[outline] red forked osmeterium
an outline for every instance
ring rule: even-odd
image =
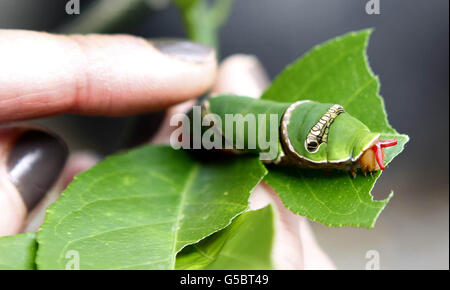
[[[397,145],[397,139],[391,139],[387,140],[380,140],[375,143],[376,144],[372,146],[372,150],[373,150],[375,154],[376,160],[381,170],[383,170],[385,169],[383,153],[382,148],[392,147],[393,146]]]

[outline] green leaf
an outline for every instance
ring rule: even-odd
[[[254,270],[273,269],[271,258],[274,233],[274,214],[270,205],[262,209],[254,211],[249,211],[242,214],[234,220],[231,225],[196,244],[188,246],[178,254],[176,262],[176,269],[185,270],[211,270],[215,269],[228,270]]]
[[[0,270],[31,270],[35,269],[35,257],[37,245],[36,242],[36,237],[35,233],[26,233],[12,236],[0,237]]]
[[[409,138],[405,135],[400,135],[388,123],[383,100],[378,94],[380,85],[378,79],[372,72],[368,64],[366,52],[371,30],[364,30],[359,32],[353,32],[337,38],[316,47],[304,56],[286,68],[276,79],[261,98],[284,102],[293,102],[298,100],[305,99],[326,103],[334,103],[343,105],[346,111],[367,125],[372,131],[381,133],[383,138],[399,138],[399,146],[385,149],[387,163],[402,151]],[[344,172],[332,172],[327,176],[323,171],[273,167],[265,179],[281,197],[285,205],[294,212],[329,226],[342,226],[373,227],[378,216],[384,208],[392,195],[382,201],[374,201],[370,193],[381,172],[376,173],[372,176],[365,177],[360,174],[354,179],[348,174]]]
[[[282,71],[263,95],[262,98],[283,102],[293,102],[303,99],[307,99],[320,102],[337,103],[343,106],[347,112],[364,123],[374,132],[382,132],[397,133],[388,123],[382,98],[378,94],[380,85],[378,79],[372,72],[368,63],[366,52],[371,30],[365,30],[358,32],[353,32],[334,39],[316,47]]]
[[[220,162],[199,161],[186,151],[178,151],[166,146],[147,146],[123,154],[110,157],[76,178],[57,202],[48,208],[46,220],[38,235],[39,248],[37,255],[38,269],[64,269],[66,263],[65,254],[69,251],[78,251],[81,269],[174,269],[176,254],[185,246],[196,242],[227,226],[232,219],[247,209],[250,192],[266,174],[266,170],[257,158],[249,157],[229,158]]]

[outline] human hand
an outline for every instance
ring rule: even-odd
[[[160,130],[150,142],[155,143],[168,143],[171,130],[169,120],[173,114],[187,111],[194,103],[194,99],[213,86],[212,93],[230,93],[259,97],[269,82],[260,64],[255,57],[240,55],[232,56],[221,64],[218,74],[214,51],[207,47],[187,42],[171,42],[152,44],[142,39],[129,36],[56,36],[34,32],[14,31],[0,31],[0,63],[7,64],[0,69],[0,122],[22,120],[65,113],[116,116],[156,111],[180,103],[170,109]],[[21,231],[26,223],[29,229],[37,228],[40,224],[45,206],[52,201],[46,194],[63,169],[67,154],[64,143],[55,135],[37,128],[12,126],[0,128],[0,168],[5,168],[0,175],[0,235],[13,234]],[[275,244],[273,258],[278,269],[333,269],[333,265],[318,246],[306,220],[293,214],[284,207],[277,194],[267,185],[262,183],[255,189],[250,201],[250,209],[258,209],[272,202],[277,212]],[[87,169],[98,160],[93,154],[73,154],[69,160],[60,178],[63,184],[68,183],[75,174]],[[30,161],[33,152],[40,152],[39,158]],[[26,218],[35,206],[34,215],[41,218]],[[22,137],[31,134],[27,131],[39,137]],[[36,182],[42,183],[35,187]]]
[[[208,90],[215,80],[217,66],[215,53],[212,48],[186,41],[156,41],[150,42],[141,38],[124,35],[109,36],[101,35],[83,36],[79,35],[67,36],[19,30],[0,30],[0,120],[3,124],[0,128],[0,236],[19,233],[27,223],[27,219],[34,208],[42,208],[43,199],[60,174],[64,166],[68,153],[63,141],[58,137],[48,131],[35,127],[4,124],[9,122],[67,113],[110,116],[129,115],[160,110],[173,104],[197,97]],[[71,159],[62,178],[70,181],[70,176],[92,165],[94,158],[90,156],[79,156]]]

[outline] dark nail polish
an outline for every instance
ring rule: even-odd
[[[165,54],[170,55],[183,60],[187,61],[200,63],[206,61],[214,51],[213,48],[200,44],[184,40],[164,39],[154,40],[152,42],[153,46]]]
[[[64,142],[59,137],[43,131],[35,130],[31,130],[25,132],[18,138],[11,151],[7,163],[7,169],[12,181],[16,186],[21,195],[28,210],[33,209],[51,187],[58,178],[65,164],[68,154],[68,150]]]

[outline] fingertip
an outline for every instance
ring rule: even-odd
[[[312,229],[309,222],[306,218],[301,217],[299,220],[299,235],[303,246],[304,258],[304,269],[313,270],[333,270],[337,268],[326,253],[322,250],[315,237]]]
[[[61,175],[60,181],[64,190],[73,180],[76,175],[85,171],[89,169],[101,160],[101,156],[98,155],[92,152],[86,151],[81,152],[77,152],[71,155],[68,160],[66,165]]]
[[[258,98],[269,83],[269,79],[261,63],[256,56],[243,54],[236,54],[226,58],[221,64],[219,68],[217,80],[212,91],[215,93],[229,93],[239,95],[243,95]]]
[[[162,121],[161,125],[157,131],[152,138],[148,141],[153,144],[169,144],[171,134],[176,128],[170,125],[170,121],[172,117],[176,114],[182,114],[188,112],[190,108],[194,106],[196,102],[195,100],[189,100],[182,103],[176,105],[170,108],[167,112],[163,121]]]

